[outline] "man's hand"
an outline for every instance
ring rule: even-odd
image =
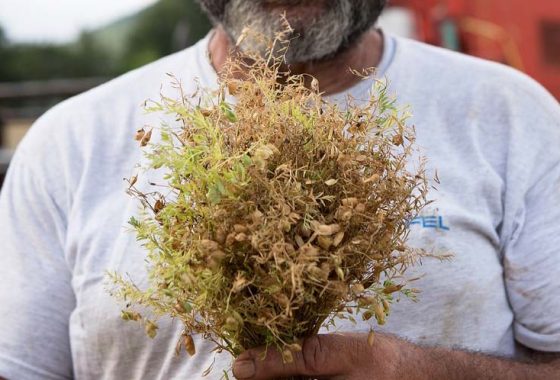
[[[376,337],[384,342],[376,342],[372,347],[367,343],[367,335],[319,335],[305,340],[302,345],[302,351],[294,353],[294,361],[288,364],[283,362],[281,354],[273,349],[269,349],[264,357],[262,349],[249,350],[241,355],[235,362],[233,368],[234,375],[240,380],[259,380],[283,378],[294,376],[314,377],[336,380],[360,380],[371,379],[382,380],[395,378],[397,361],[397,352],[390,352],[396,348],[393,342],[386,338]]]
[[[438,348],[420,347],[399,339],[377,333],[373,347],[367,343],[367,335],[318,335],[303,341],[302,351],[294,354],[294,363],[284,364],[281,355],[273,349],[269,349],[263,361],[263,349],[250,350],[242,354],[234,363],[233,370],[235,377],[240,380],[263,380],[285,378],[296,376],[334,380],[351,380],[422,379],[430,380],[477,379],[560,379],[560,357],[556,354],[536,354],[534,362],[527,363],[517,362],[466,352]],[[538,360],[541,355],[548,360]]]

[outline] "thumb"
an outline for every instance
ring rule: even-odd
[[[284,363],[281,355],[276,349],[270,348],[266,350],[262,348],[249,350],[240,355],[233,364],[233,374],[239,380],[262,380],[300,376],[316,377],[346,375],[350,374],[363,356],[368,354],[370,348],[365,338],[355,335],[336,335],[331,334],[314,336],[303,341],[302,351],[293,353],[293,363]]]

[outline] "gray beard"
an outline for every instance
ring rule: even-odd
[[[333,56],[348,48],[367,30],[375,23],[386,2],[382,0],[327,0],[325,9],[318,17],[311,19],[301,19],[297,17],[288,20],[294,30],[288,37],[290,45],[285,55],[286,62],[290,64],[322,60]],[[249,27],[255,35],[245,39],[240,45],[240,49],[245,52],[252,52],[263,56],[271,50],[265,41],[272,41],[279,33],[287,31],[280,14],[276,13],[272,14],[264,9],[258,0],[199,0],[216,23],[221,23],[233,42],[237,41],[241,35],[245,27]],[[285,2],[294,5],[310,0],[293,0]]]
[[[328,10],[319,18],[312,20],[303,28],[301,20],[297,20],[297,24],[289,20],[294,31],[289,34],[290,44],[288,49],[285,53],[285,62],[290,63],[305,62],[322,59],[339,49],[348,31],[352,16],[352,7],[348,0],[336,2],[335,6]],[[247,37],[240,46],[241,51],[251,51],[264,57],[268,50],[266,40],[272,41],[276,35],[287,29],[282,19],[277,13],[272,17],[257,4],[244,0],[231,0],[226,7],[224,22],[224,27],[234,40],[237,40],[246,25],[258,35]],[[259,34],[263,37],[264,41],[259,39]]]

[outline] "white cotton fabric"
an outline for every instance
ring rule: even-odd
[[[413,272],[425,275],[414,285],[422,290],[417,304],[403,298],[395,307],[384,330],[422,344],[445,346],[515,357],[516,341],[535,350],[560,352],[560,133],[560,108],[556,100],[531,79],[509,68],[393,36],[385,36],[385,52],[378,76],[387,79],[400,104],[410,105],[419,145],[428,159],[429,173],[437,169],[440,182],[431,196],[437,201],[411,224],[410,244],[455,254],[451,262],[426,261]],[[182,328],[178,322],[161,320],[158,335],[152,342],[137,325],[120,320],[120,306],[106,291],[105,274],[109,269],[128,274],[141,286],[146,286],[145,253],[126,226],[128,218],[138,212],[138,203],[126,195],[124,178],[135,174],[143,156],[132,136],[143,125],[159,125],[162,116],[144,113],[141,106],[145,99],[159,99],[160,92],[175,97],[167,72],[179,77],[187,93],[195,91],[195,77],[204,86],[215,86],[217,78],[207,57],[208,36],[195,46],[123,76],[55,107],[38,120],[17,150],[0,197],[0,375],[12,379],[202,379],[201,373],[214,362],[214,371],[205,379],[219,379],[232,358],[211,353],[212,345],[197,338],[198,355],[176,357],[173,350]],[[364,81],[349,91],[355,98],[364,100],[371,84]],[[162,179],[157,172],[139,175],[139,186]],[[358,326],[340,322],[340,330],[367,331],[368,326],[360,321]],[[330,99],[343,103],[344,93]]]

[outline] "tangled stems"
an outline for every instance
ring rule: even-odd
[[[376,81],[368,101],[360,106],[350,100],[345,111],[325,102],[315,83],[304,76],[285,76],[281,58],[271,55],[265,58],[254,55],[230,61],[222,77],[220,90],[214,93],[201,88],[196,101],[182,93],[178,101],[166,97],[149,105],[148,111],[176,115],[178,126],[160,126],[161,140],[150,144],[152,131],[139,130],[137,138],[146,148],[151,169],[164,169],[166,182],[152,192],[144,192],[137,188],[138,177],[130,178],[128,193],[140,201],[143,210],[141,218],[131,218],[130,223],[148,253],[150,288],[141,289],[117,273],[112,273],[112,294],[127,303],[123,319],[141,321],[149,336],[157,335],[157,317],[169,316],[181,322],[185,328],[176,349],[196,354],[193,335],[199,334],[215,343],[218,351],[226,351],[235,356],[250,348],[264,346],[278,348],[286,362],[292,361],[294,353],[301,350],[301,339],[316,334],[322,326],[334,325],[338,318],[384,324],[396,295],[414,296],[415,289],[409,289],[402,274],[425,253],[407,246],[408,223],[427,203],[427,183],[421,159],[415,171],[409,169],[414,147],[414,131],[406,125],[407,115],[399,111],[382,83]]]

